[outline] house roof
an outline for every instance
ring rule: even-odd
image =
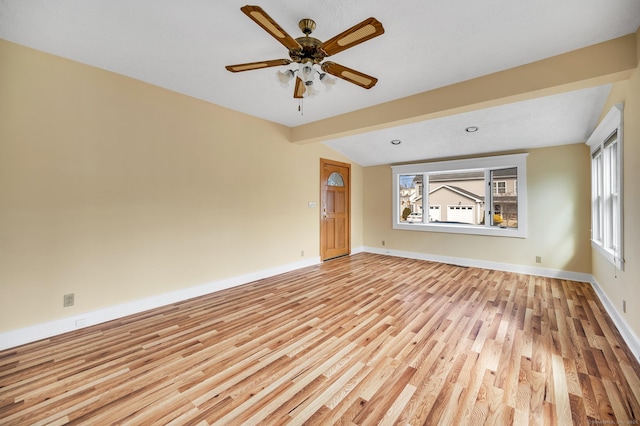
[[[429,174],[429,181],[432,182],[461,181],[459,180],[473,180],[484,179],[484,171],[479,171],[477,172],[449,173],[437,174]]]
[[[463,172],[459,173],[455,172],[451,173],[433,174],[429,174],[429,183],[471,180],[484,180],[484,171],[472,171],[470,172]],[[509,178],[517,178],[517,168],[508,168],[506,169],[498,169],[493,172],[494,177]],[[421,184],[422,182],[422,175],[416,175],[413,180],[414,183]]]

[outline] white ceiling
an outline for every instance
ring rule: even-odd
[[[292,98],[292,87],[284,89],[274,80],[277,67],[234,74],[224,70],[225,65],[288,57],[286,49],[239,10],[248,0],[55,0],[0,0],[0,38],[127,76],[229,108],[292,127],[415,94],[549,57],[635,32],[640,24],[640,0],[454,0],[444,1],[404,0],[396,3],[385,0],[321,0],[272,1],[257,3],[293,37],[299,37],[298,20],[309,16],[318,24],[313,36],[323,41],[373,15],[384,24],[385,34],[340,53],[329,59],[379,78],[378,84],[369,91],[341,80],[331,91],[304,101],[304,115],[297,113],[298,102]],[[581,142],[594,127],[609,87],[604,87],[494,108],[327,142],[361,165],[377,164],[447,156],[452,145],[457,155],[536,146]],[[474,135],[460,134],[460,128],[478,125],[481,130]],[[402,139],[401,150],[389,150],[389,139]]]
[[[408,162],[420,159],[456,157],[462,153],[470,155],[584,142],[595,127],[610,89],[610,84],[596,87],[519,102],[430,120],[402,126],[325,141],[327,145],[353,159],[363,166]],[[472,126],[479,128],[475,133],[469,133],[464,130]],[[391,140],[400,140],[400,145],[391,145]]]

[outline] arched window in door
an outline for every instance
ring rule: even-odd
[[[329,186],[344,187],[344,181],[341,175],[337,172],[334,172],[329,175],[327,183],[328,185]]]

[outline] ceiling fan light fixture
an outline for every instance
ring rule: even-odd
[[[310,61],[305,61],[299,64],[299,75],[302,80],[306,82],[311,81],[313,80],[314,74],[313,63]]]
[[[305,90],[303,94],[304,99],[305,98],[310,98],[314,97],[319,93],[317,89],[314,86],[312,81],[310,81],[305,83]]]
[[[319,71],[319,79],[326,89],[329,90],[337,83],[337,79],[330,76],[326,73],[320,73]]]
[[[294,70],[286,70],[284,71],[277,71],[276,74],[277,79],[280,84],[284,87],[288,87],[289,83],[293,79],[295,72]]]

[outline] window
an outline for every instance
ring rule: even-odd
[[[591,206],[592,220],[591,241],[594,248],[619,269],[623,269],[622,240],[623,235],[622,206],[623,202],[622,191],[622,103],[612,108],[587,141],[591,151],[591,166],[592,188]]]
[[[515,192],[511,193],[507,191],[507,181],[497,181],[494,179],[509,179],[509,182],[515,182],[517,175],[517,168],[511,168],[499,169],[490,171],[491,178],[494,184],[494,192],[491,203],[492,209],[492,213],[490,217],[494,226],[500,226],[504,227],[517,228],[518,224],[518,199]],[[508,186],[515,186],[513,183]]]
[[[394,180],[393,187],[394,194],[393,227],[397,229],[520,237],[526,237],[526,153],[501,156],[396,166],[392,167]],[[519,191],[515,192],[517,180],[521,181]]]
[[[337,172],[333,172],[329,175],[327,183],[328,186],[332,186],[343,187],[344,185],[344,181],[341,175]]]

